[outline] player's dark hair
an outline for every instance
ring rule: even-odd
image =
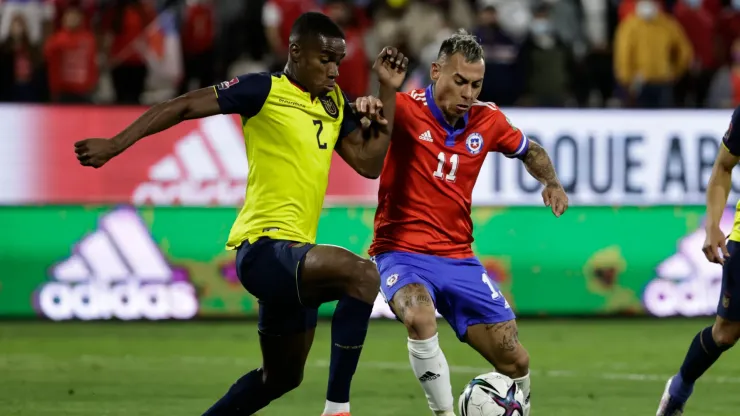
[[[301,39],[314,38],[321,36],[329,38],[338,38],[345,39],[345,35],[341,28],[327,16],[321,13],[315,12],[307,12],[297,18],[292,27],[289,42],[296,43]]]
[[[476,37],[472,35],[464,29],[459,29],[454,34],[443,41],[440,48],[437,59],[441,61],[459,52],[464,58],[466,62],[475,62],[483,59],[484,55],[483,49]]]

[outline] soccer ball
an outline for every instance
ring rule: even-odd
[[[510,377],[495,372],[479,375],[469,382],[459,398],[458,408],[461,416],[523,416],[523,404],[524,398],[522,392]]]

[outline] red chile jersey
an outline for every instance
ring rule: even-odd
[[[380,179],[378,206],[374,220],[375,236],[369,252],[372,256],[391,251],[402,251],[454,258],[474,257],[471,247],[472,237],[471,203],[473,188],[488,152],[500,152],[511,158],[525,156],[529,146],[528,137],[508,122],[508,118],[492,103],[476,102],[455,128],[448,124],[433,99],[432,86],[407,93],[397,93],[396,111],[391,141]]]

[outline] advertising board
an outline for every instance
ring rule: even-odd
[[[224,243],[237,210],[230,208],[99,206],[40,206],[0,208],[0,317],[43,317],[55,320],[90,319],[154,320],[257,315],[257,302],[243,290],[236,276],[233,252],[224,250]],[[517,314],[528,316],[555,315],[648,314],[660,316],[712,314],[718,301],[721,268],[704,260],[701,248],[703,239],[703,207],[574,207],[557,219],[545,207],[473,208],[475,239],[474,250]],[[374,208],[326,208],[319,226],[319,242],[340,245],[364,257],[371,240]],[[372,314],[376,317],[392,316],[380,297]],[[731,228],[733,209],[726,210],[722,228]],[[329,304],[320,309],[323,316],[332,314],[333,305]]]
[[[140,142],[102,169],[93,171],[79,166],[73,154],[73,142],[88,137],[111,137],[140,115],[143,109],[134,107],[0,107],[0,205],[120,203],[140,205],[235,206],[242,203],[248,170],[239,118],[222,116],[187,122]],[[554,110],[513,109],[505,111],[513,123],[548,150],[573,205],[640,205],[702,205],[713,160],[721,139],[729,124],[731,110],[662,110],[658,111],[598,110]],[[515,206],[540,205],[539,184],[528,175],[520,162],[491,153],[483,167],[473,195],[473,204],[481,206]],[[375,205],[378,182],[361,178],[335,154],[325,206]],[[740,198],[740,175],[735,175],[731,199]]]

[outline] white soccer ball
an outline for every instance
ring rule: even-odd
[[[524,398],[522,392],[510,377],[495,372],[479,375],[470,381],[459,398],[458,408],[460,416],[523,416],[523,406]]]

